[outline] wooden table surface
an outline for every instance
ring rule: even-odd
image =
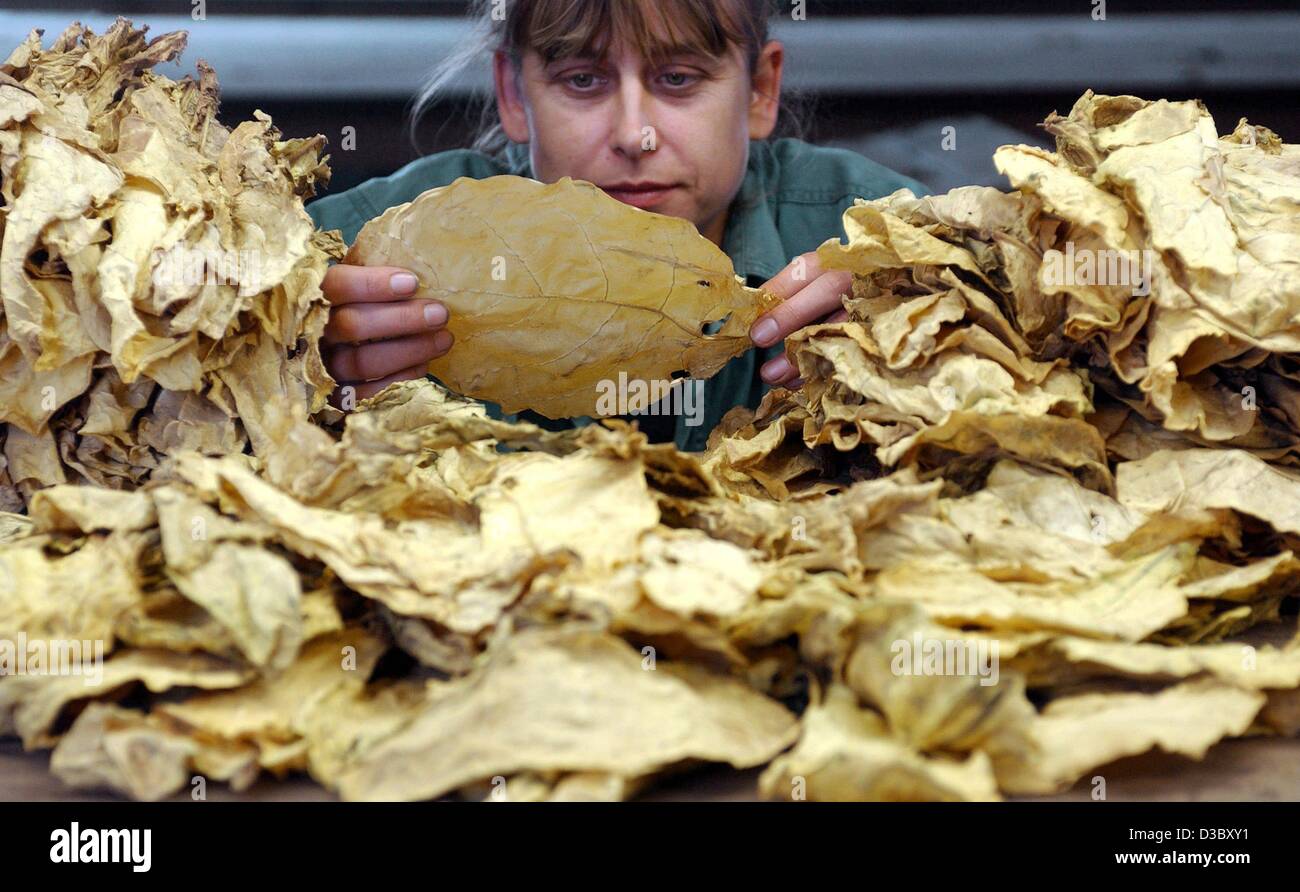
[[[1106,777],[1108,800],[1216,801],[1221,800],[1300,800],[1300,739],[1254,738],[1226,741],[1213,748],[1202,762],[1161,753],[1151,753],[1118,761],[1093,773]],[[114,800],[112,793],[69,789],[48,772],[48,752],[24,753],[16,739],[0,740],[0,801],[57,801],[78,802]],[[639,798],[649,801],[756,801],[758,769],[740,772],[722,768],[707,767],[662,781]],[[208,786],[209,801],[333,801],[337,798],[305,776],[294,776],[281,781],[265,778],[239,795],[218,782]],[[1091,786],[1085,781],[1065,793],[1035,799],[1065,801],[1090,799]],[[188,798],[184,791],[175,798]]]

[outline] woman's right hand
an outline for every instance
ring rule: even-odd
[[[350,397],[347,408],[385,388],[390,383],[424,376],[428,362],[446,353],[452,345],[452,334],[444,328],[448,319],[448,308],[439,301],[408,299],[420,286],[414,274],[399,268],[337,264],[329,268],[322,282],[322,290],[332,305],[324,334],[323,358],[328,371],[339,385],[330,401],[338,408]]]

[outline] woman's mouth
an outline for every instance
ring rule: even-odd
[[[638,208],[647,209],[654,207],[660,204],[677,188],[676,184],[652,182],[624,182],[602,187],[609,195],[622,202]]]

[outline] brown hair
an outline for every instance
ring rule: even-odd
[[[741,48],[752,75],[768,35],[768,22],[773,12],[772,0],[471,0],[470,16],[477,20],[475,39],[436,66],[414,101],[409,131],[418,150],[417,125],[434,103],[444,96],[449,85],[473,62],[494,51],[504,51],[518,69],[525,51],[534,50],[547,62],[579,55],[600,56],[613,42],[625,41],[635,46],[646,59],[659,61],[676,49],[714,56],[723,55],[731,44]],[[507,144],[497,113],[494,96],[481,97],[480,121],[473,149],[500,156]]]

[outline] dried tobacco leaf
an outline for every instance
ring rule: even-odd
[[[189,448],[217,455],[270,447],[257,437],[263,414],[285,404],[301,419],[323,408],[333,383],[324,370],[318,347],[328,310],[319,286],[329,259],[342,253],[337,237],[315,231],[302,203],[329,174],[319,156],[324,138],[283,140],[264,113],[230,131],[217,121],[218,88],[214,72],[200,61],[198,77],[173,81],[150,70],[182,53],[187,36],[181,31],[151,40],[122,18],[101,36],[75,23],[45,50],[36,31],[0,66],[0,296],[0,508],[21,508],[40,488],[70,481],[126,490],[141,485],[171,452]],[[246,373],[229,374],[256,354],[257,377],[274,381],[274,399],[244,399]]]
[[[369,750],[340,776],[340,791],[349,799],[419,799],[439,796],[474,781],[531,770],[597,771],[627,776],[644,774],[686,759],[721,761],[740,767],[763,764],[789,745],[797,734],[795,718],[782,707],[733,680],[715,676],[694,666],[663,663],[647,672],[642,655],[612,635],[571,628],[525,630],[514,634],[480,671],[437,692],[421,715]]]
[[[1019,793],[1051,793],[1070,785],[1087,771],[1122,757],[1135,755],[1153,748],[1201,759],[1210,746],[1225,737],[1244,734],[1266,701],[1264,694],[1209,679],[1197,679],[1153,693],[1097,693],[1059,699],[1049,704],[1032,726],[1040,757],[1021,765],[1013,776],[1000,776],[1004,789]]]
[[[985,801],[1001,799],[987,754],[977,751],[963,761],[941,756],[928,757],[910,748],[905,742],[890,735],[880,715],[860,707],[853,692],[841,684],[831,688],[824,703],[811,707],[803,717],[801,738],[793,750],[776,758],[760,778],[760,792],[768,799],[810,799],[816,801]]]
[[[160,717],[122,708],[108,703],[94,702],[83,711],[50,755],[50,771],[73,788],[110,789],[138,800],[160,800],[189,784],[196,773],[210,780],[228,782],[236,792],[249,787],[258,776],[257,749],[249,744],[197,738]]]
[[[668,382],[680,370],[696,378],[708,378],[731,358],[749,349],[748,328],[771,300],[741,283],[728,257],[684,220],[650,213],[621,203],[590,183],[564,178],[550,185],[510,175],[477,180],[461,178],[386,211],[362,228],[344,262],[409,268],[422,282],[416,297],[437,299],[448,305],[455,348],[429,365],[429,371],[458,393],[499,403],[507,413],[528,407],[552,418],[619,413],[601,409],[602,381]],[[727,320],[715,334],[705,334],[706,324]]]

